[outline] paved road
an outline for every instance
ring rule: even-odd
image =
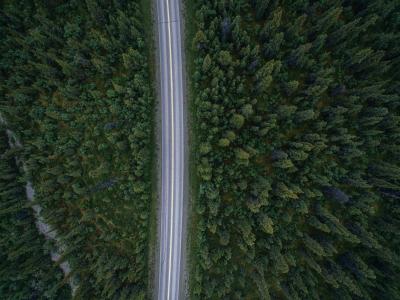
[[[160,224],[160,247],[158,273],[158,300],[173,300],[182,298],[183,286],[182,282],[183,264],[182,254],[183,246],[183,238],[184,176],[184,137],[184,114],[183,65],[182,56],[180,0],[156,0],[159,38],[159,58],[161,89],[161,100],[162,128],[161,189],[161,201]]]

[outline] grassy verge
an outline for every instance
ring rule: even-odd
[[[150,208],[149,231],[148,252],[148,299],[154,299],[154,285],[155,269],[157,245],[157,235],[158,201],[158,162],[157,153],[158,149],[157,144],[157,132],[158,128],[157,123],[157,109],[158,101],[157,97],[156,68],[157,67],[154,54],[156,50],[155,43],[153,5],[153,1],[145,0],[141,0],[141,8],[143,16],[143,23],[146,40],[145,41],[148,51],[147,55],[148,59],[148,66],[153,93],[153,106],[152,110],[154,115],[153,119],[155,124],[152,128],[152,140],[150,150],[152,154],[151,157],[151,170],[149,170],[149,180],[151,180],[152,189]]]
[[[198,183],[196,167],[196,155],[197,143],[196,134],[197,130],[196,113],[196,109],[194,104],[195,92],[191,81],[194,71],[194,63],[195,54],[192,48],[192,41],[196,31],[196,25],[193,21],[195,18],[195,5],[194,1],[188,0],[183,0],[184,10],[184,16],[185,20],[193,20],[189,22],[185,22],[184,33],[184,46],[186,59],[187,89],[188,126],[189,138],[189,194],[188,217],[188,226],[187,235],[188,239],[187,247],[188,251],[187,258],[187,269],[189,289],[188,293],[190,299],[194,299],[193,289],[191,289],[193,280],[195,273],[195,268],[196,254],[198,253],[197,234],[197,216],[195,210],[195,206],[198,187]]]

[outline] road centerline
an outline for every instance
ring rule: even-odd
[[[171,205],[171,211],[170,234],[169,257],[168,271],[167,292],[167,299],[170,300],[171,273],[172,254],[173,240],[173,233],[174,221],[173,223],[174,215],[174,189],[175,181],[174,183],[175,160],[174,145],[175,141],[174,128],[174,92],[173,88],[172,55],[171,29],[170,14],[170,9],[169,0],[166,0],[167,8],[167,18],[168,36],[169,58],[170,65],[169,63],[170,79],[169,77],[170,85],[170,91],[171,113],[171,178],[172,182],[171,187],[171,199],[170,197]]]

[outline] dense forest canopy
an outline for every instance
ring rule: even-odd
[[[3,1],[0,10],[0,102],[1,116],[8,123],[2,127],[12,131],[22,144],[10,150],[3,132],[1,138],[2,155],[6,150],[7,167],[1,168],[1,197],[0,210],[2,214],[0,244],[2,264],[0,288],[1,299],[70,299],[68,281],[56,267],[63,262],[68,262],[72,270],[69,275],[78,287],[74,295],[79,299],[146,299],[149,278],[148,255],[150,208],[152,194],[151,177],[152,164],[153,94],[148,63],[148,42],[143,25],[142,1],[95,1],[59,1]],[[35,193],[35,202],[42,207],[41,217],[55,230],[64,250],[57,264],[50,261],[49,251],[52,242],[30,232],[36,231],[32,212],[24,206],[23,181],[31,180]],[[24,162],[26,169],[24,174],[18,175],[21,169],[11,165],[13,156]]]
[[[191,299],[400,299],[400,98],[400,4],[398,0],[336,0],[328,1],[294,0],[190,0],[187,28],[193,31],[189,41],[194,144],[190,144],[194,157],[194,219],[190,287]],[[71,281],[76,299],[149,299],[149,242],[152,194],[154,94],[149,65],[149,29],[145,29],[143,0],[104,0],[2,1],[0,10],[0,299],[71,299]],[[32,205],[42,208],[40,216],[54,231],[55,241],[40,234]],[[34,202],[28,202],[25,187],[28,181],[35,189]],[[72,271],[65,276],[59,266],[67,262]],[[10,143],[11,132],[21,143]]]
[[[194,148],[197,179],[195,201],[195,242],[191,276],[191,296],[197,299],[400,299],[399,270],[400,230],[400,120],[399,111],[400,73],[400,2],[395,1],[230,0],[196,0],[191,12],[196,21],[191,43],[194,133],[197,144]]]
[[[51,241],[45,241],[44,237],[40,235],[36,227],[32,209],[27,207],[27,203],[23,179],[15,161],[14,152],[9,146],[6,132],[3,128],[0,132],[0,194],[0,242],[0,298],[17,300],[34,299],[68,299],[71,293],[67,285],[60,285],[63,281],[63,275],[61,269],[51,262],[51,253],[56,248]]]

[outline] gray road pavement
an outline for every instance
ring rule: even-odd
[[[161,147],[162,151],[161,164],[161,197],[159,239],[160,237],[157,296],[159,300],[173,300],[181,298],[183,285],[182,281],[183,265],[182,255],[183,251],[183,231],[184,183],[186,175],[184,169],[185,156],[184,145],[184,110],[183,67],[181,32],[181,21],[180,0],[156,0],[157,4],[159,60],[161,107],[162,122],[161,127],[162,138]]]

